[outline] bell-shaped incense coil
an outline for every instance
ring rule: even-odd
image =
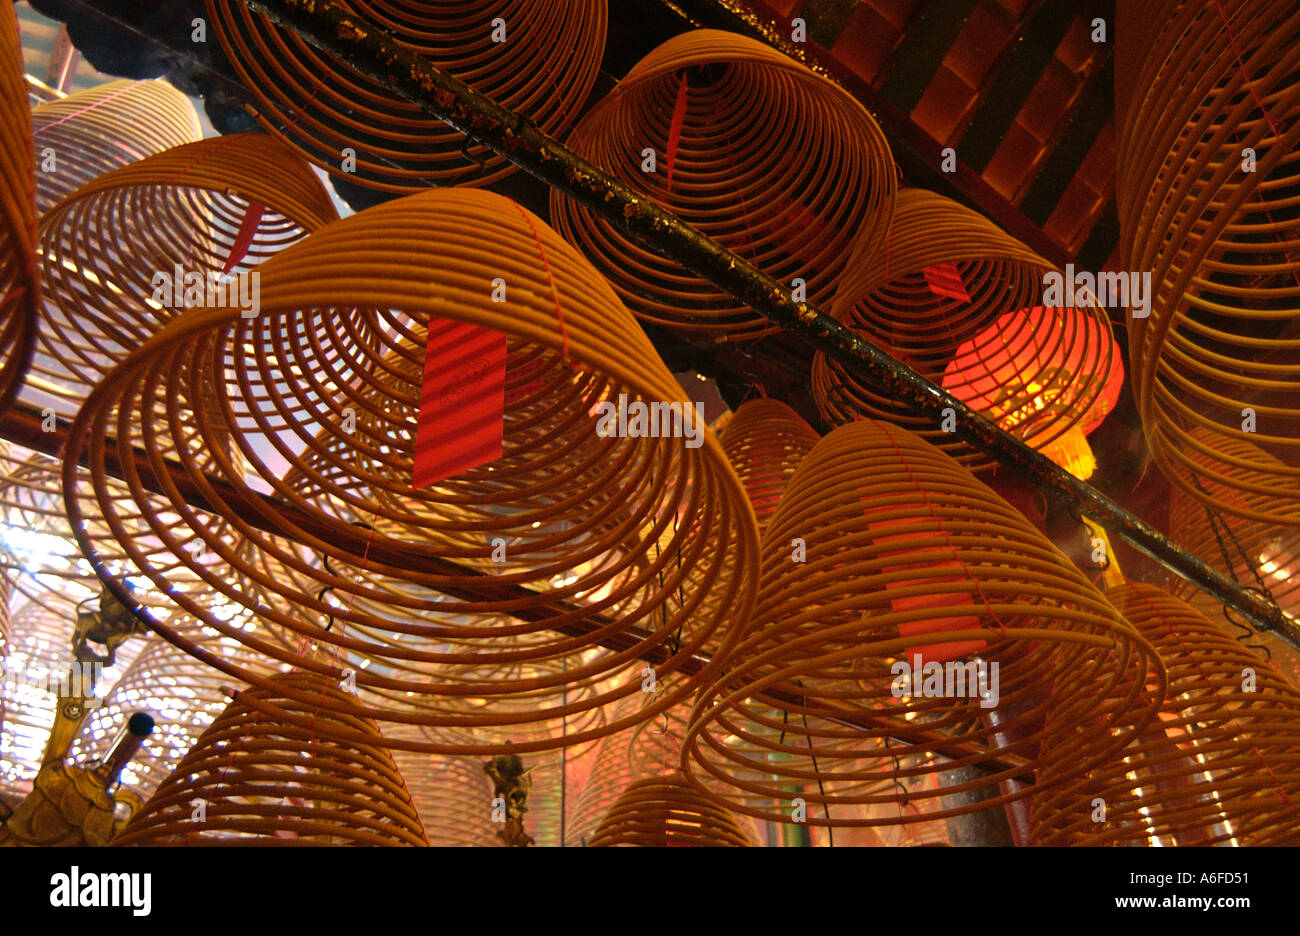
[[[499,847],[503,843],[496,837],[499,826],[492,822],[492,784],[483,769],[482,760],[468,757],[449,757],[395,750],[393,755],[418,813],[430,845],[437,847]]]
[[[34,376],[44,379],[41,388],[62,399],[64,412],[73,413],[90,389],[113,366],[189,306],[227,304],[256,315],[260,295],[255,268],[264,259],[338,218],[331,199],[312,169],[284,144],[262,134],[239,134],[176,147],[95,178],[49,210],[41,219],[40,242],[45,291]]]
[[[1069,468],[1070,454],[1053,455],[1052,446],[1078,448],[1116,404],[1123,379],[1122,359],[1104,308],[1084,304],[1097,301],[1094,292],[1074,294],[1074,307],[1048,307],[1053,266],[981,216],[952,201],[921,189],[900,191],[893,223],[878,261],[846,273],[834,298],[833,316],[991,420]],[[991,471],[994,463],[954,435],[951,427],[936,426],[846,372],[839,362],[818,351],[813,368],[814,396],[823,419],[836,426],[864,416],[885,419],[918,433],[975,472]],[[1062,277],[1060,303],[1069,299]]]
[[[124,535],[116,548],[81,542],[88,559],[115,592],[125,579],[146,580],[209,633],[232,637],[272,661],[355,681],[365,717],[396,723],[471,730],[500,724],[550,726],[541,736],[514,746],[521,753],[584,743],[633,723],[635,716],[563,732],[580,714],[640,692],[641,676],[626,667],[644,659],[663,677],[730,643],[748,618],[756,588],[757,526],[743,489],[715,439],[697,423],[682,390],[619,300],[585,260],[540,221],[503,197],[477,190],[444,189],[386,203],[329,226],[260,265],[261,310],[251,319],[230,308],[193,310],[146,343],[91,393],[73,425],[65,481],[71,486],[84,441],[105,434],[146,451],[151,470],[167,473],[170,503],[143,520],[174,546],[181,573],[146,560],[127,531],[152,497],[145,472],[125,472],[135,505],[116,501],[104,452],[86,448],[94,491],[68,490],[73,527],[104,526]],[[436,377],[470,366],[459,383],[431,399],[432,444],[419,446],[417,410],[432,310]],[[202,594],[173,587],[180,576],[201,574],[192,556],[207,551],[257,585],[243,588],[209,569]],[[262,676],[217,655],[203,653],[178,627],[156,620],[150,626],[236,678],[265,686]],[[393,740],[394,746],[447,754],[499,754],[501,744]],[[268,636],[260,638],[214,612],[218,598],[245,606]],[[463,437],[501,425],[501,453],[458,449]],[[234,545],[178,494],[189,486],[234,534]],[[427,456],[446,477],[414,488],[413,468]],[[547,690],[561,701],[529,710],[505,703]],[[691,687],[684,683],[659,699],[659,711],[682,700]],[[214,443],[233,427],[238,464]],[[647,426],[646,413],[670,411],[692,415]],[[468,361],[461,330],[485,350]],[[497,678],[498,664],[520,668],[518,677]],[[190,453],[178,464],[163,464],[168,450]],[[465,698],[488,700],[472,712],[458,702]],[[310,697],[285,686],[279,692],[305,703]]]
[[[1228,4],[1165,0],[1121,4],[1141,67],[1119,136],[1116,199],[1121,225],[1121,245],[1129,270],[1150,272],[1152,298],[1148,317],[1129,316],[1129,341],[1134,395],[1154,460],[1177,485],[1206,446],[1223,465],[1214,469],[1217,480],[1254,497],[1253,519],[1292,526],[1300,525],[1300,502],[1290,493],[1300,481],[1300,240],[1293,215],[1294,190],[1300,182],[1300,96],[1297,76],[1300,7],[1257,0]],[[1277,459],[1265,464],[1244,462],[1233,450],[1244,440],[1270,453]],[[1211,431],[1211,443],[1190,436],[1197,427]]]
[[[214,668],[210,667],[156,636],[142,640],[142,649],[108,692],[100,707],[91,711],[72,749],[72,759],[85,764],[107,756],[124,723],[137,711],[148,712],[155,720],[155,729],[143,742],[140,753],[124,768],[120,777],[121,788],[144,798],[149,797],[175,768],[203,732],[226,707],[232,691],[246,688]],[[226,641],[220,651],[236,655],[247,652],[232,641]]]
[[[1217,444],[1225,455],[1257,467],[1250,469],[1229,465],[1204,451],[1189,450],[1191,467],[1171,474],[1175,482],[1170,497],[1170,538],[1243,587],[1270,593],[1284,616],[1300,621],[1300,528],[1271,523],[1247,515],[1266,510],[1280,495],[1300,499],[1300,482],[1279,482],[1268,472],[1283,467],[1277,459],[1247,441],[1227,441],[1200,427],[1189,432],[1189,442],[1210,447]],[[1242,638],[1247,645],[1266,647],[1273,665],[1300,686],[1300,651],[1266,632]],[[1170,592],[1218,623],[1226,622],[1222,603],[1182,580],[1175,580]],[[1226,471],[1233,481],[1226,485],[1220,478],[1220,472]]]
[[[905,430],[868,419],[839,428],[820,441],[796,472],[764,533],[760,598],[744,640],[721,664],[726,675],[700,694],[684,745],[690,781],[700,789],[710,776],[731,786],[726,798],[738,812],[789,823],[800,798],[808,825],[870,826],[929,821],[1008,803],[1079,774],[1115,751],[1156,715],[1164,676],[1154,652],[1068,559],[1019,513],[946,455]],[[1073,758],[1048,762],[1037,751],[1043,716],[1052,713],[1068,728]],[[981,774],[962,783],[903,789],[912,778],[979,765]],[[975,790],[997,794],[931,811],[905,810],[900,805]],[[837,816],[834,807],[877,803],[891,808],[865,816]],[[780,809],[751,806],[753,796],[784,802]]]
[[[187,96],[165,81],[118,80],[40,104],[31,110],[38,180],[37,201],[40,216],[60,200],[105,173],[170,148],[201,139],[202,133],[197,114]]]
[[[35,249],[36,210],[31,118],[25,84],[22,51],[16,12],[10,4],[0,11],[0,125],[5,129],[0,145],[0,411],[7,409],[19,389],[32,355],[40,288]]]
[[[773,513],[786,484],[803,458],[820,438],[816,431],[788,406],[775,399],[750,400],[741,405],[721,435],[720,442],[731,463],[745,486],[761,529]]]
[[[582,118],[569,143],[577,152],[670,210],[709,237],[816,304],[825,303],[842,272],[870,261],[890,225],[896,177],[888,144],[872,117],[857,101],[833,83],[757,40],[714,30],[694,30],[669,39],[633,67],[617,88]],[[638,318],[676,329],[709,333],[735,340],[753,338],[778,330],[744,304],[638,242],[554,190],[550,207],[557,229],[591,256]]]
[[[729,811],[679,779],[662,778],[638,781],[627,788],[609,811],[588,843],[592,847],[622,846],[671,847],[747,847],[755,844]]]
[[[374,723],[351,710],[353,699],[331,682],[313,674],[293,673],[277,677],[269,684],[315,695],[319,704],[300,703],[262,688],[242,691],[199,738],[192,749],[114,841],[114,845],[226,844],[289,845],[427,845],[427,840],[403,780]],[[353,734],[370,739],[365,744],[331,740],[333,722],[345,723]],[[304,718],[307,728],[281,721],[268,712],[268,705],[293,711]]]
[[[1032,803],[1033,837],[1037,844],[1179,845],[1185,844],[1295,845],[1300,838],[1300,691],[1195,609],[1152,586],[1133,582],[1107,592],[1108,597],[1139,632],[1153,643],[1168,669],[1168,691],[1159,718],[1129,746],[1069,785],[1036,793]]]
[[[5,751],[0,763],[0,794],[23,796],[40,767],[57,709],[60,691],[72,693],[95,690],[87,705],[91,710],[130,664],[134,649],[123,649],[114,666],[78,667],[74,674],[72,644],[76,608],[70,600],[57,604],[53,599],[46,604],[25,601],[12,612],[0,687],[0,750]]]
[[[236,1],[207,0],[208,15],[224,51],[257,104],[254,114],[266,131],[280,137],[326,171],[374,189],[404,193],[435,185],[491,185],[515,171],[506,160],[396,96],[384,85],[358,73]],[[347,0],[341,4],[359,30],[376,28],[550,135],[560,136],[574,123],[595,82],[604,49],[607,25],[607,0],[520,0],[506,5],[473,0]]]

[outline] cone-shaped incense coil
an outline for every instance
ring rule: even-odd
[[[1159,652],[1168,670],[1168,691],[1159,718],[1128,747],[1068,785],[1039,792],[1032,803],[1033,841],[1038,844],[1180,845],[1191,844],[1295,845],[1300,837],[1300,692],[1263,661],[1190,606],[1150,585],[1131,583],[1109,591],[1106,595]]]
[[[279,676],[271,683],[317,696],[320,705],[302,704],[260,688],[241,692],[199,738],[192,749],[112,843],[118,845],[427,845],[426,837],[404,782],[374,723],[348,710],[351,697],[329,680],[311,674],[296,673]],[[328,723],[343,722],[369,743],[346,743],[326,739]],[[280,721],[266,710],[267,703],[295,711],[320,730],[313,730]]]
[[[672,432],[649,435],[615,413],[694,409],[634,320],[590,265],[539,220],[500,195],[453,188],[398,199],[328,226],[261,264],[261,310],[255,318],[227,308],[192,310],[146,343],[91,393],[73,425],[64,486],[73,489],[83,451],[95,482],[68,495],[75,529],[103,524],[124,537],[117,546],[81,542],[98,575],[119,592],[124,578],[144,579],[204,627],[251,647],[270,661],[355,680],[365,717],[429,726],[550,725],[544,736],[515,745],[519,752],[583,743],[641,720],[603,721],[566,734],[560,727],[580,714],[641,692],[641,675],[619,676],[636,660],[651,662],[661,678],[732,642],[748,618],[756,588],[757,526],[743,488],[714,437],[697,423],[694,440]],[[470,326],[481,339],[503,332],[502,456],[421,488],[411,486],[429,315],[439,328]],[[227,526],[217,529],[172,488],[149,522],[175,546],[175,560],[208,584],[200,593],[173,587],[180,573],[149,562],[120,521],[141,511],[112,497],[105,454],[85,441],[107,433],[158,462],[169,449],[188,453],[178,468]],[[258,686],[261,676],[190,643],[180,628],[156,620],[151,627],[234,677]],[[447,754],[499,753],[501,744],[394,740],[392,744]],[[269,636],[261,639],[214,609],[215,598],[247,606]],[[203,553],[239,571],[245,586],[191,561]],[[548,690],[561,702],[529,709],[506,701]],[[130,470],[126,482],[138,503],[150,501],[146,474]],[[443,458],[465,426],[436,437],[431,453]],[[691,687],[685,681],[657,701],[660,711],[682,700]],[[462,387],[472,401],[476,382],[501,362],[469,375]],[[285,686],[278,691],[305,704],[310,696]],[[228,434],[238,460],[214,443]],[[465,698],[489,700],[472,712],[459,702]],[[435,355],[459,350],[435,340]]]
[[[583,117],[569,143],[577,152],[661,204],[711,238],[818,305],[827,301],[841,271],[869,261],[890,225],[896,178],[888,143],[868,111],[838,86],[757,40],[714,30],[694,30],[669,39],[632,68],[616,89]],[[550,209],[558,230],[593,259],[638,318],[677,329],[711,332],[734,339],[753,338],[777,330],[766,319],[674,262],[654,253],[554,190]]]
[[[35,249],[36,209],[31,116],[24,79],[23,59],[16,12],[8,3],[0,13],[0,125],[5,129],[0,144],[0,410],[7,409],[17,392],[29,364],[33,348],[40,288]]]
[[[239,134],[179,146],[100,176],[70,195],[43,215],[39,232],[45,289],[34,374],[45,381],[41,388],[60,396],[63,410],[73,414],[88,392],[111,368],[189,306],[222,303],[256,313],[260,289],[251,271],[263,260],[337,218],[337,213],[321,182],[306,163],[284,145],[262,134]]]
[[[634,782],[616,801],[588,842],[591,847],[625,846],[664,847],[747,847],[755,844],[736,819],[725,807],[706,797],[679,779],[656,778]]]
[[[814,429],[789,407],[777,400],[760,399],[746,402],[739,407],[719,439],[723,448],[745,487],[761,529],[774,512],[785,486],[802,460],[820,438]]]
[[[1075,295],[1076,308],[1046,308],[1045,276],[1055,271],[1051,264],[971,210],[933,193],[910,188],[899,193],[894,220],[878,262],[859,266],[845,275],[835,295],[833,316],[1036,449],[1047,449],[1067,436],[1091,432],[1114,407],[1123,381],[1123,367],[1105,309],[1083,305],[1093,294]],[[952,427],[936,426],[845,372],[841,364],[818,351],[813,368],[814,396],[823,419],[836,426],[863,416],[885,419],[915,431],[977,473],[994,469],[994,462],[953,435]]]
[[[112,170],[176,146],[200,140],[202,133],[197,114],[187,96],[165,81],[118,80],[37,105],[31,112],[38,172],[37,204],[41,216],[67,195]]]
[[[1062,553],[1010,506],[945,454],[904,429],[864,419],[837,429],[818,443],[795,474],[764,534],[760,598],[745,639],[723,663],[725,677],[700,695],[685,742],[685,765],[698,788],[711,776],[735,788],[726,798],[737,811],[779,822],[793,821],[793,798],[802,799],[808,824],[862,826],[933,820],[1009,802],[1077,774],[1114,751],[1155,716],[1164,676],[1154,652]],[[1071,756],[1048,762],[1037,751],[1045,713],[1067,727]],[[960,784],[903,788],[913,778],[979,764],[985,772]],[[921,812],[901,808],[904,803],[986,788],[997,795]],[[896,808],[867,815],[836,815],[832,806],[882,803]],[[754,795],[785,803],[781,809],[753,807]],[[897,780],[894,789],[861,785]]]
[[[371,188],[404,193],[435,185],[491,185],[515,171],[506,160],[394,95],[383,84],[363,76],[237,1],[207,0],[209,19],[226,55],[258,105],[254,113],[266,131],[281,137],[326,171]],[[477,0],[343,0],[357,30],[377,29],[547,133],[559,137],[572,125],[595,82],[604,49],[607,25],[607,0],[520,0],[507,4]]]
[[[1201,427],[1188,434],[1189,443],[1204,445],[1234,459],[1257,467],[1250,469],[1227,463],[1204,451],[1189,450],[1191,467],[1174,471],[1171,475],[1175,483],[1170,495],[1170,538],[1245,588],[1267,589],[1284,614],[1300,621],[1300,527],[1266,522],[1253,515],[1266,515],[1280,495],[1300,500],[1300,482],[1280,481],[1269,472],[1285,467],[1274,457],[1246,441],[1226,440]],[[1300,686],[1300,651],[1276,637],[1262,631],[1245,640],[1247,644],[1267,647],[1273,664],[1293,682]],[[1227,620],[1222,603],[1178,578],[1169,591],[1226,628]],[[1226,485],[1221,478],[1225,473],[1232,479]]]
[[[1131,62],[1132,93],[1119,128],[1116,200],[1121,226],[1120,251],[1129,270],[1150,274],[1150,315],[1128,314],[1133,391],[1153,458],[1177,485],[1206,446],[1217,456],[1216,481],[1256,496],[1250,510],[1256,520],[1300,526],[1300,502],[1290,493],[1300,481],[1300,239],[1293,211],[1300,173],[1300,6],[1263,0],[1208,4],[1200,0],[1138,0],[1119,4],[1117,35]],[[1233,449],[1245,440],[1275,456],[1266,464],[1245,462]],[[1211,441],[1190,437],[1197,426],[1211,431]]]

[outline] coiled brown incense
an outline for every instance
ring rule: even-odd
[[[1134,62],[1130,95],[1119,130],[1116,199],[1121,225],[1121,249],[1130,270],[1150,273],[1153,295],[1149,317],[1128,319],[1133,389],[1153,459],[1184,492],[1227,511],[1220,496],[1203,494],[1188,485],[1188,473],[1207,451],[1215,464],[1196,468],[1200,474],[1251,499],[1250,519],[1289,526],[1300,524],[1300,501],[1290,494],[1300,479],[1300,232],[1295,217],[1295,192],[1300,172],[1300,7],[1261,0],[1208,4],[1198,0],[1137,0],[1119,5],[1117,36]],[[1239,455],[1243,441],[1272,454],[1266,465]]]
[[[809,303],[826,303],[838,278],[857,265],[868,263],[884,239],[893,209],[896,176],[888,144],[872,117],[856,100],[825,78],[762,43],[739,35],[703,28],[672,37],[633,67],[617,88],[584,116],[568,142],[576,151],[787,286],[799,286]],[[778,330],[771,323],[706,281],[644,247],[554,190],[550,210],[558,231],[589,254],[638,318],[673,328],[733,339],[750,339]],[[648,150],[654,152],[654,172],[646,172]]]
[[[274,690],[256,688],[242,691],[204,732],[186,756],[114,840],[112,845],[262,845],[271,846],[364,845],[411,846],[428,844],[410,795],[374,723],[351,710],[352,697],[318,675],[290,672],[269,681],[319,698],[316,706],[280,696],[276,703],[304,717],[309,727],[283,723],[269,716],[260,706],[274,697]],[[369,742],[347,743],[331,739],[330,722],[341,722]]]
[[[546,731],[511,748],[519,753],[582,744],[642,720],[635,715],[583,724],[577,716],[640,692],[640,667],[651,663],[660,678],[735,641],[749,614],[756,589],[757,524],[741,485],[712,434],[639,436],[597,433],[600,404],[689,403],[637,325],[593,268],[542,222],[500,195],[465,189],[429,192],[386,203],[326,227],[261,264],[261,311],[251,319],[230,308],[196,309],[162,329],[93,390],[71,428],[64,484],[74,529],[108,528],[119,541],[99,546],[77,533],[86,556],[109,587],[124,594],[123,579],[143,580],[194,621],[199,633],[226,635],[268,661],[355,682],[363,716],[387,722],[469,730],[489,726],[546,726]],[[506,350],[502,458],[418,489],[410,482],[429,317],[503,331]],[[165,474],[167,455],[213,515],[198,510],[169,482],[159,510],[138,465],[126,466],[127,503],[114,496],[99,438],[144,450],[148,472]],[[186,627],[154,618],[149,625],[173,642],[240,680],[269,688],[264,676],[200,646]],[[392,746],[448,754],[500,753],[503,742],[389,738]],[[216,613],[221,600],[243,606],[258,626]],[[692,686],[685,682],[657,699],[658,712],[682,700]],[[148,556],[153,536],[173,550],[167,565]],[[76,463],[88,459],[92,490],[78,489]],[[207,585],[201,594],[175,586],[195,574]],[[286,685],[276,693],[305,704],[308,695]],[[552,701],[532,707],[506,702],[545,696]],[[276,716],[300,724],[302,718],[281,707]]]
[[[1140,633],[1155,646],[1168,669],[1168,689],[1159,721],[1152,723],[1132,744],[1067,785],[1039,791],[1032,802],[1032,831],[1035,844],[1182,845],[1190,844],[1295,845],[1300,839],[1300,692],[1264,662],[1187,604],[1150,585],[1131,583],[1107,591],[1108,597]],[[1044,755],[1052,756],[1050,745],[1044,744]]]
[[[857,266],[842,277],[832,308],[834,316],[974,409],[1084,478],[1091,470],[1084,435],[1095,429],[1116,404],[1124,374],[1105,308],[1080,304],[1077,308],[1045,308],[1045,274],[1056,272],[1051,264],[977,214],[941,196],[916,188],[898,194],[894,221],[877,262]],[[822,418],[836,426],[863,416],[885,419],[916,432],[978,474],[995,468],[994,462],[954,435],[954,426],[936,426],[846,372],[842,364],[818,351],[813,365],[813,392]],[[958,277],[949,290],[932,286],[931,279]]]
[[[1117,750],[1155,718],[1165,678],[1155,653],[1065,556],[1017,512],[948,456],[902,428],[863,419],[839,428],[820,441],[796,471],[764,533],[760,598],[745,639],[723,662],[725,674],[699,695],[684,745],[684,767],[697,790],[711,777],[727,785],[726,800],[735,810],[778,822],[793,822],[801,799],[808,825],[870,826],[930,821],[1016,800],[1079,775]],[[961,783],[905,787],[912,779],[978,764],[982,771]],[[902,805],[973,790],[995,794],[982,801],[968,798],[921,812]],[[1050,761],[1038,751],[1048,716],[1059,729],[1061,749]],[[894,806],[865,815],[834,812],[857,803]],[[754,796],[784,804],[779,808],[753,806]]]
[[[254,114],[261,125],[327,171],[370,188],[405,194],[431,185],[491,185],[515,171],[509,162],[392,94],[388,88],[358,73],[236,1],[207,0],[208,16],[221,46],[257,105]],[[378,29],[550,135],[562,135],[573,123],[595,82],[604,49],[608,16],[606,0],[513,0],[505,4],[480,0],[349,0],[342,4],[354,17],[358,30]]]
[[[338,217],[326,190],[309,166],[282,143],[260,134],[238,134],[178,146],[94,178],[51,208],[42,218],[39,235],[45,292],[33,376],[71,414],[103,375],[189,305],[204,303],[208,297],[251,307],[257,296],[248,277],[261,261]]]

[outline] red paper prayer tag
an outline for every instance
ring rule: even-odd
[[[250,202],[246,210],[229,255],[221,272],[223,276],[244,258],[251,246],[252,241],[259,227],[266,209],[264,205],[256,202]]]
[[[500,458],[502,450],[507,339],[505,333],[471,324],[431,318],[415,446],[412,487],[421,488]]]
[[[687,73],[683,70],[682,76],[675,103],[674,111],[671,121],[666,152],[667,172],[667,191],[671,192],[677,153],[687,111],[688,96]]]
[[[923,273],[930,291],[935,295],[967,302],[971,301],[966,290],[956,263],[950,262],[937,265],[923,269]]]
[[[932,553],[955,557],[946,561],[940,558],[919,562],[906,562],[882,568],[885,573],[929,570],[936,568],[952,569],[960,574],[938,578],[929,575],[923,576],[926,584],[961,582],[968,580],[952,547],[907,548],[907,553]],[[923,662],[943,662],[984,650],[988,644],[982,640],[967,640],[906,647],[906,658],[909,662],[918,655]],[[907,637],[979,628],[981,620],[971,614],[902,623],[898,624],[900,636]],[[895,612],[971,605],[976,603],[969,593],[954,592],[937,594],[926,594],[890,599],[891,609]],[[869,528],[874,531],[913,522],[910,517],[868,523]],[[915,533],[893,535],[873,535],[874,541],[879,544],[910,539]],[[886,590],[896,590],[916,584],[922,579],[918,576],[917,580],[892,582],[886,585]],[[867,510],[868,514],[894,508]]]

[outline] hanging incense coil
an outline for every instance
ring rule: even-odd
[[[404,193],[435,185],[487,186],[511,174],[515,168],[503,158],[392,94],[391,90],[315,49],[296,34],[229,0],[207,0],[209,19],[226,55],[256,103],[253,114],[267,132],[279,137],[328,172],[377,190]],[[476,0],[347,0],[342,4],[359,28],[376,28],[550,135],[560,136],[572,125],[595,83],[605,44],[608,12],[606,0],[521,0],[505,7]]]
[[[729,811],[680,780],[666,779],[645,779],[632,784],[616,802],[588,843],[591,847],[628,846],[664,847],[677,846],[712,847],[749,847],[755,844]]]
[[[165,641],[153,636],[141,641],[141,650],[104,698],[101,706],[91,712],[71,750],[72,760],[85,764],[107,756],[123,724],[138,710],[154,716],[155,728],[142,744],[140,753],[121,771],[120,788],[147,799],[172,772],[210,724],[224,711],[232,692],[247,688],[214,668],[202,663]],[[232,641],[224,641],[219,652],[237,655],[247,652]]]
[[[750,400],[741,405],[721,435],[720,441],[729,460],[744,484],[762,529],[774,511],[786,484],[803,458],[820,438],[816,431],[788,406],[775,399]]]
[[[641,676],[619,677],[631,663],[648,658],[661,678],[732,642],[747,618],[756,588],[757,526],[741,485],[709,432],[692,448],[682,438],[601,436],[595,415],[603,402],[680,401],[684,394],[634,321],[587,262],[545,225],[505,198],[478,190],[439,190],[380,205],[325,228],[261,264],[261,312],[251,320],[230,309],[197,309],[167,326],[93,390],[72,426],[64,476],[74,528],[102,525],[121,540],[103,547],[81,539],[86,558],[115,593],[127,578],[148,580],[204,633],[228,636],[273,662],[356,682],[363,716],[385,722],[446,728],[550,726],[541,736],[512,746],[517,753],[581,744],[634,723],[607,719],[566,735],[562,723],[640,691]],[[410,486],[429,309],[441,319],[506,333],[502,457],[419,489]],[[224,524],[219,531],[170,487],[161,510],[135,470],[125,480],[135,504],[116,502],[102,452],[83,442],[104,434],[145,451],[152,469],[195,488]],[[196,645],[181,628],[154,618],[149,627],[237,679],[269,688],[262,676]],[[196,575],[195,542],[245,577],[247,588],[207,569],[205,596],[171,587],[179,574]],[[177,573],[147,559],[129,531],[148,501],[147,532],[174,545]],[[500,743],[391,739],[393,747],[447,754],[500,754]],[[593,687],[559,705],[530,708],[504,702],[566,687]],[[213,613],[218,599],[241,605],[257,620],[259,637]],[[72,489],[81,455],[87,458],[94,492]],[[658,700],[660,710],[680,701],[691,688],[685,684]],[[238,466],[218,444],[232,426]],[[532,666],[535,671],[499,678],[498,665]],[[506,282],[507,302],[493,302],[494,278]],[[189,453],[179,465],[163,464],[168,450]],[[276,691],[305,704],[309,698],[291,686]],[[464,698],[487,699],[478,711],[466,711]]]
[[[393,756],[409,791],[431,846],[496,847],[503,845],[496,835],[498,827],[492,823],[492,785],[483,770],[481,761],[465,757],[447,757],[394,750]]]
[[[37,105],[31,112],[36,164],[42,169],[37,174],[37,201],[39,217],[72,192],[112,170],[176,146],[200,140],[202,132],[197,113],[186,96],[166,81],[118,80]]]
[[[0,412],[7,409],[16,395],[30,361],[33,348],[40,287],[35,250],[36,206],[35,195],[36,185],[32,163],[32,126],[25,84],[22,51],[16,12],[10,4],[0,11],[0,125],[5,128],[0,148]]]
[[[262,134],[239,134],[178,146],[95,178],[45,212],[39,232],[45,293],[34,374],[40,388],[61,400],[63,412],[73,413],[89,391],[119,361],[190,304],[219,301],[251,310],[259,295],[250,273],[261,261],[339,217],[316,173],[285,145]],[[102,249],[111,239],[114,250]]]
[[[115,839],[113,845],[428,845],[426,837],[401,776],[374,723],[349,709],[352,698],[331,682],[313,674],[288,673],[269,681],[273,684],[311,693],[323,701],[315,706],[274,694],[274,690],[252,689],[241,692],[199,738],[192,749]],[[270,701],[302,715],[316,730],[278,721],[263,710]],[[371,739],[366,743],[345,743],[331,739],[330,722],[345,722],[353,733]]]
[[[1241,516],[1274,503],[1279,495],[1300,499],[1300,483],[1279,484],[1267,473],[1282,466],[1272,455],[1246,442],[1231,440],[1220,451],[1259,467],[1257,471],[1230,467],[1203,451],[1190,452],[1193,467],[1185,473],[1175,473],[1170,498],[1170,538],[1242,587],[1269,593],[1284,615],[1300,621],[1300,529]],[[1253,633],[1243,623],[1236,632],[1245,645],[1264,649],[1273,665],[1300,686],[1300,652],[1275,636],[1263,632]],[[1170,588],[1171,593],[1221,625],[1237,619],[1216,599],[1179,578]],[[1198,427],[1189,433],[1189,439],[1208,448],[1224,441],[1209,431]],[[1271,486],[1269,495],[1254,493],[1238,484]],[[1235,481],[1231,487],[1217,479],[1217,472],[1225,468]]]
[[[1253,0],[1223,5],[1169,0],[1123,5],[1142,64],[1120,133],[1116,194],[1124,252],[1131,271],[1150,271],[1153,297],[1148,318],[1129,317],[1134,395],[1154,460],[1173,482],[1195,497],[1183,483],[1196,455],[1209,449],[1215,460],[1214,479],[1252,498],[1252,519],[1290,526],[1300,525],[1300,503],[1289,493],[1300,481],[1300,245],[1293,216],[1293,190],[1300,181],[1300,103],[1296,76],[1300,61],[1300,11],[1292,5]],[[1243,460],[1234,451],[1244,441],[1273,455],[1267,466]],[[1211,443],[1191,435],[1198,427],[1214,436]]]
[[[1016,801],[1100,763],[1155,717],[1164,681],[1156,654],[1075,567],[1019,513],[942,452],[905,430],[869,419],[839,428],[820,441],[795,473],[764,533],[759,601],[745,638],[722,664],[725,675],[699,695],[684,746],[684,767],[697,790],[709,776],[728,785],[727,802],[737,811],[778,822],[791,822],[794,785],[810,826],[871,826],[935,820]],[[1068,755],[1049,763],[1037,752],[1043,717],[1050,713],[1068,734]],[[909,779],[977,764],[985,771],[966,782],[903,791]],[[969,791],[988,791],[992,796],[919,813],[900,808],[906,803]],[[858,804],[893,807],[868,816],[837,816],[832,807]],[[780,810],[754,808],[746,799],[755,796],[785,803]],[[893,790],[858,792],[862,785],[896,781]],[[750,746],[765,749],[771,757],[749,755]]]
[[[583,117],[568,143],[574,150],[788,287],[803,279],[808,303],[824,304],[841,273],[869,260],[884,238],[893,210],[896,177],[888,144],[871,115],[854,99],[833,83],[757,40],[705,28],[674,36],[635,65],[615,90]],[[732,340],[752,339],[779,330],[749,308],[673,262],[650,251],[581,206],[553,190],[550,210],[558,231],[592,257],[630,309],[643,321]],[[647,149],[655,151],[655,172],[646,172]],[[673,121],[680,102],[684,102],[681,121]]]
[[[1045,276],[1056,268],[981,216],[950,200],[918,188],[899,192],[893,224],[877,263],[858,265],[841,279],[832,310],[833,316],[988,418],[1045,453],[1094,430],[1115,405],[1123,381],[1123,365],[1104,307],[1045,308]],[[915,432],[979,474],[995,468],[993,461],[953,435],[846,372],[841,363],[818,351],[813,366],[813,394],[823,420],[837,426],[864,416],[888,420]],[[1075,299],[1096,300],[1091,291]]]
[[[1036,844],[1178,845],[1185,844],[1293,845],[1300,841],[1300,766],[1295,753],[1300,746],[1300,692],[1260,659],[1187,604],[1150,585],[1131,583],[1108,591],[1108,597],[1132,625],[1157,648],[1168,669],[1168,691],[1158,720],[1126,749],[1070,785],[1040,792],[1033,798],[1033,838]],[[1099,796],[1105,802],[1105,815],[1096,811]]]

